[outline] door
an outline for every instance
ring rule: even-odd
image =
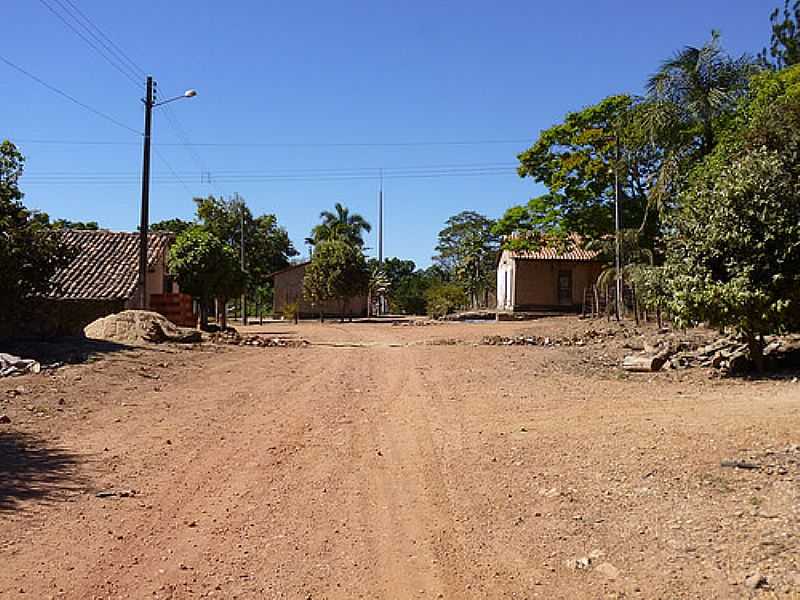
[[[560,270],[558,273],[558,300],[560,306],[570,306],[573,304],[572,295],[572,271],[568,270]]]

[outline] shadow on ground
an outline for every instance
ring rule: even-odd
[[[86,362],[107,354],[133,349],[133,346],[110,341],[98,340],[81,337],[72,337],[68,338],[58,338],[51,340],[9,340],[3,343],[3,351],[27,359],[34,359],[45,365],[56,363],[74,364]]]
[[[0,514],[17,509],[21,503],[28,501],[44,502],[65,497],[66,494],[82,489],[81,478],[78,473],[80,458],[62,448],[55,447],[39,437],[19,432],[0,432]]]

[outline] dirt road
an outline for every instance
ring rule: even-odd
[[[10,415],[12,424],[0,425],[0,597],[5,598],[532,598],[716,598],[800,595],[800,385],[789,378],[761,382],[713,381],[698,373],[684,378],[646,375],[624,379],[582,372],[575,349],[451,345],[442,339],[466,339],[519,325],[491,324],[415,328],[380,325],[303,325],[278,331],[317,342],[305,348],[236,348],[204,352],[167,349],[120,351],[91,364],[62,368],[53,375],[0,381],[0,412]],[[740,468],[722,468],[722,460],[741,460]]]

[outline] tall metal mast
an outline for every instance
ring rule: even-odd
[[[378,229],[378,259],[380,265],[383,261],[383,205],[384,201],[383,192],[383,174],[381,168],[380,173],[379,196],[379,206]]]

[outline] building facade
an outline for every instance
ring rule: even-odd
[[[306,261],[283,269],[272,274],[273,284],[273,313],[276,318],[282,317],[288,304],[297,304],[299,318],[315,318],[322,315],[333,318],[354,317],[365,317],[368,313],[368,300],[366,295],[349,298],[344,304],[337,300],[331,300],[319,303],[313,304],[304,297],[303,284],[306,269],[310,262]]]
[[[503,250],[498,258],[497,275],[497,307],[498,311],[517,312],[551,311],[572,312],[580,310],[584,302],[587,290],[591,290],[603,268],[603,264],[597,252],[585,250],[577,247],[563,252],[548,248],[543,248],[536,251],[519,251]]]

